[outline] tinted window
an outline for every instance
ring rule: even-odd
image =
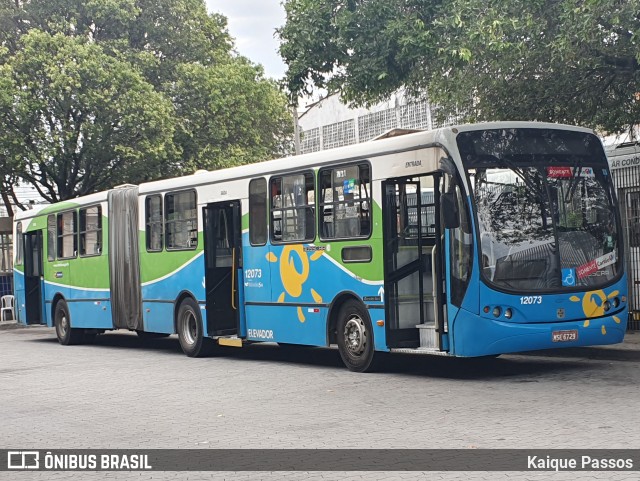
[[[277,242],[291,242],[312,241],[315,237],[314,223],[315,219],[315,195],[313,174],[309,173],[275,177],[271,179],[271,221],[272,241]]]
[[[162,200],[160,194],[146,197],[145,206],[146,243],[146,247],[148,251],[161,251],[163,247],[163,225]]]
[[[251,180],[249,187],[249,229],[250,243],[253,245],[262,245],[266,244],[267,236],[267,184],[265,178]]]
[[[320,238],[325,239],[367,237],[371,234],[371,208],[370,170],[368,164],[344,166],[320,170],[319,176],[320,198]]]
[[[48,261],[54,261],[56,258],[56,216],[52,214],[48,216],[47,221],[47,255]]]
[[[23,242],[22,227],[22,223],[18,222],[16,225],[16,256],[15,265],[23,265]]]
[[[195,249],[198,243],[197,220],[196,195],[195,191],[179,192],[165,195],[165,223],[166,249]]]
[[[100,255],[102,251],[102,219],[101,206],[95,206],[84,209],[80,209],[80,256],[89,256]]]
[[[77,230],[76,211],[69,211],[57,215],[57,258],[69,258],[76,257],[77,251]]]

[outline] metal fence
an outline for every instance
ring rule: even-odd
[[[612,177],[617,190],[618,201],[620,206],[625,243],[625,259],[629,282],[629,294],[630,318],[629,329],[640,330],[640,164],[626,167],[620,167],[612,169]]]

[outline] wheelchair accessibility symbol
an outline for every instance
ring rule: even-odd
[[[576,284],[576,277],[575,268],[563,268],[562,271],[562,285],[565,286],[575,286]]]

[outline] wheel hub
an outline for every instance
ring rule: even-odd
[[[344,333],[345,344],[351,353],[355,355],[360,355],[365,350],[367,341],[367,334],[364,322],[359,316],[355,315],[350,317],[345,326]]]
[[[68,327],[68,321],[66,315],[62,315],[62,316],[60,319],[60,327],[62,336],[66,335],[66,334]]]
[[[184,315],[183,319],[182,328],[183,336],[187,343],[191,345],[196,342],[197,334],[197,330],[196,319],[194,315],[191,311],[187,311]]]

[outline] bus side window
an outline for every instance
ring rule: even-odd
[[[47,217],[47,258],[50,262],[56,260],[56,217],[53,213]]]
[[[21,266],[23,263],[23,249],[24,243],[22,229],[22,222],[17,222],[16,227],[16,236],[15,241],[16,245],[15,250],[16,253],[15,258],[15,265]]]
[[[77,214],[75,210],[61,213],[57,215],[57,255],[58,259],[67,259],[76,257],[78,248],[77,243]]]
[[[80,210],[80,256],[92,256],[101,255],[102,247],[102,219],[101,206],[88,207]]]
[[[196,192],[192,190],[167,194],[165,196],[165,210],[164,214],[165,232],[165,243],[167,250],[187,250],[196,249],[198,243],[197,220],[197,207]]]
[[[315,238],[315,194],[314,177],[312,172],[294,174],[278,177],[273,177],[270,182],[271,190],[271,236],[273,242],[309,242]]]
[[[250,180],[249,189],[249,235],[251,245],[265,245],[267,238],[267,184],[264,178]]]
[[[320,237],[324,239],[367,237],[371,234],[370,203],[370,168],[367,163],[321,169],[318,175],[320,193],[319,197],[320,221]]]
[[[145,200],[145,220],[146,242],[146,247],[148,252],[158,252],[163,250],[163,208],[161,194],[147,196]]]
[[[450,233],[451,291],[451,303],[457,306],[461,305],[469,283],[472,265],[473,241],[468,213],[468,205],[465,197],[458,185],[453,185],[455,197],[459,220],[457,228],[451,229]],[[483,264],[488,262],[487,256],[483,256]]]

